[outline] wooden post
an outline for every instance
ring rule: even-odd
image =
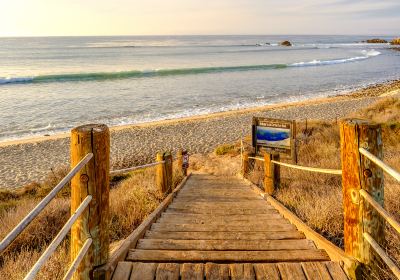
[[[275,190],[279,187],[280,183],[280,169],[279,165],[273,163],[272,160],[279,161],[281,156],[277,153],[265,153],[264,156],[264,174],[265,172],[264,181],[264,188],[265,192],[271,195],[273,194]]]
[[[92,279],[93,272],[94,268],[103,265],[107,262],[109,255],[109,236],[108,232],[109,216],[109,179],[110,163],[109,159],[110,155],[110,134],[107,126],[99,124],[91,124],[74,128],[71,132],[71,167],[75,166],[81,159],[89,153],[93,153],[93,157],[83,169],[75,175],[71,181],[71,214],[75,211],[81,203],[88,195],[92,195],[92,200],[86,210],[73,225],[71,231],[71,244],[70,248],[71,256],[71,260],[75,259],[87,238],[92,238],[93,242],[74,275],[73,279],[77,280],[86,279]]]
[[[177,152],[177,164],[179,172],[183,175],[184,171],[183,164],[183,150],[181,149],[180,148]]]
[[[249,168],[249,152],[245,152],[247,151],[243,152],[242,159],[242,175],[244,178],[248,174]]]
[[[292,121],[293,131],[292,140],[291,153],[292,161],[295,165],[296,164],[298,163],[297,152],[296,133],[297,135],[296,125],[296,121]]]
[[[166,192],[168,192],[168,193],[172,191],[173,179],[173,161],[172,156],[170,152],[165,152],[167,153],[164,153],[165,166],[166,174]]]
[[[166,174],[166,166],[165,162],[158,165],[157,164],[156,171],[156,185],[158,189],[161,194],[165,194],[167,189]],[[164,154],[159,152],[160,153],[157,153],[156,161],[159,162],[165,161],[164,160]]]
[[[367,121],[361,120],[345,120],[340,125],[341,146],[342,168],[342,178],[344,213],[344,240],[345,252],[354,257],[361,262],[368,265],[373,263],[374,256],[373,251],[363,237],[364,232],[368,233],[379,243],[384,242],[384,220],[369,203],[365,201],[360,197],[359,190],[363,189],[369,193],[377,202],[383,206],[384,190],[383,171],[368,159],[361,155],[359,151],[360,147],[364,148],[379,158],[383,157],[381,130],[380,125],[372,124]]]

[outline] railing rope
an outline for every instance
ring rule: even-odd
[[[113,176],[129,172],[133,171],[150,167],[165,163],[165,161],[161,161],[159,162],[155,162],[143,165],[137,166],[132,167],[123,169],[110,171],[110,175]]]
[[[342,170],[331,169],[319,168],[313,167],[309,167],[291,164],[273,160],[272,161],[275,165],[276,164],[287,167],[296,169],[308,171],[312,172],[323,173],[327,174],[340,175],[342,174]]]
[[[373,206],[378,213],[398,232],[400,235],[400,223],[397,222],[393,216],[389,213],[378,203],[374,200],[372,196],[367,193],[364,189],[360,190],[360,194],[369,204]]]
[[[52,255],[64,238],[68,233],[74,223],[79,217],[86,209],[92,199],[92,196],[88,195],[81,204],[71,216],[66,223],[41,256],[23,280],[33,280],[36,276],[40,269],[49,258]]]
[[[386,164],[380,159],[371,153],[367,150],[363,148],[359,148],[359,152],[362,154],[377,165],[394,178],[399,182],[400,182],[400,173]]]
[[[398,279],[400,279],[400,270],[396,265],[386,253],[375,240],[371,235],[367,233],[363,233],[363,236],[364,238],[370,245],[375,251],[382,259],[389,268]]]
[[[92,243],[92,238],[88,238],[85,242],[74,261],[72,263],[66,274],[63,279],[64,280],[70,280],[73,276],[73,275],[78,268],[79,265],[86,254]]]
[[[59,192],[82,168],[92,159],[93,155],[92,153],[89,153],[80,161],[71,170],[49,193],[18,225],[1,241],[0,246],[0,253],[4,251],[18,236],[32,221],[34,218],[38,216],[41,212]]]

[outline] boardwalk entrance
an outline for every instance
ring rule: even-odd
[[[244,182],[235,177],[221,177],[203,174],[193,174],[171,203],[146,233],[144,237],[137,242],[136,247],[130,249],[125,261],[119,262],[113,275],[113,279],[240,279],[348,279],[337,262],[332,262],[325,251],[319,249],[289,222],[285,219],[267,202],[250,189]]]

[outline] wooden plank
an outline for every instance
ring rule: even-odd
[[[277,266],[279,270],[281,277],[282,280],[307,280],[306,276],[304,275],[302,267],[300,263],[278,263]]]
[[[274,264],[269,264],[265,263],[267,264],[253,264],[257,280],[281,280],[277,266]]]
[[[203,240],[264,240],[274,240],[297,239],[301,239],[305,238],[304,234],[298,231],[293,230],[291,231],[262,232],[236,232],[232,231],[228,232],[180,232],[158,231],[152,230],[146,232],[145,238],[162,239],[177,239],[194,240],[198,239]]]
[[[255,280],[255,275],[253,267],[254,266],[250,263],[246,263],[242,264],[230,264],[229,266],[230,270],[231,280]]]
[[[167,261],[176,262],[206,262],[210,261],[217,262],[262,262],[299,261],[325,261],[330,260],[324,250],[286,250],[284,254],[280,251],[182,251],[160,250],[148,250],[134,249],[129,252],[127,260],[132,261],[152,261],[163,262]]]
[[[192,221],[192,223],[199,223],[208,221],[208,222],[233,221],[267,221],[267,220],[283,218],[280,214],[274,213],[269,214],[247,215],[228,215],[218,216],[207,214],[183,214],[167,213],[163,213],[157,221],[160,222],[164,220],[185,221]]]
[[[205,266],[205,275],[207,280],[228,280],[229,278],[229,269],[228,265],[224,264],[207,263]]]
[[[180,265],[176,263],[162,263],[158,265],[156,273],[156,280],[179,280],[180,274]]]
[[[158,264],[154,263],[146,263],[136,262],[132,264],[132,270],[130,280],[154,280],[155,277]]]
[[[327,280],[332,279],[330,276],[329,272],[324,263],[320,262],[306,262],[301,264],[304,272],[307,278],[309,279],[316,280],[320,279],[323,280]]]
[[[270,205],[266,204],[264,200],[244,201],[222,201],[220,202],[216,201],[210,202],[212,201],[202,201],[200,202],[198,201],[187,203],[185,201],[181,201],[177,199],[172,203],[171,203],[170,207],[205,207],[209,206],[216,207],[241,207],[245,208],[250,207],[249,209],[259,207],[271,207]]]
[[[161,250],[200,250],[207,251],[211,250],[218,251],[234,250],[239,251],[246,251],[283,250],[298,250],[315,249],[315,244],[311,241],[306,239],[298,240],[266,240],[262,241],[258,240],[184,240],[162,239],[141,239],[138,243],[136,249]]]
[[[335,262],[326,262],[325,264],[333,280],[347,280],[348,278],[341,267],[340,267],[339,263]]]
[[[181,280],[203,280],[204,278],[204,264],[200,263],[183,263],[181,266]]]
[[[204,214],[225,215],[240,215],[261,214],[265,214],[276,213],[276,210],[272,209],[234,209],[236,208],[228,209],[210,209],[206,208],[202,209],[192,209],[188,208],[184,209],[175,209],[167,208],[169,209],[165,212],[172,213],[185,213],[200,214]]]
[[[239,196],[238,194],[236,197],[229,197],[218,195],[213,196],[209,195],[202,197],[197,196],[199,195],[189,195],[181,194],[177,196],[177,198],[181,203],[181,201],[188,202],[196,201],[199,202],[212,201],[216,202],[220,201],[221,202],[242,201],[255,201],[262,200],[262,198],[251,193],[249,195],[245,195],[243,194]]]
[[[131,272],[132,266],[132,262],[119,262],[115,271],[112,279],[115,280],[129,280]]]
[[[110,277],[119,261],[123,261],[127,255],[129,249],[135,247],[138,240],[143,237],[146,232],[150,227],[152,223],[156,220],[172,201],[177,193],[182,189],[191,175],[190,173],[188,176],[184,178],[180,184],[176,187],[174,191],[165,198],[161,203],[141,224],[124,240],[120,243],[118,248],[116,248],[106,264],[94,270],[94,276],[97,277],[97,275],[107,275],[107,277]]]
[[[161,219],[157,221],[157,224],[161,226],[162,225],[170,226],[171,225],[193,225],[214,226],[235,226],[246,227],[251,226],[256,227],[263,227],[267,225],[270,226],[290,224],[287,220],[280,217],[275,219],[265,220],[258,220],[236,221],[230,221],[228,217],[224,220],[206,220],[208,221],[203,220],[199,221],[191,220],[169,219]]]
[[[272,224],[254,225],[256,226],[250,225],[246,226],[224,225],[213,225],[191,224],[162,224],[154,223],[151,227],[152,230],[177,231],[197,231],[195,232],[204,231],[240,231],[255,232],[278,231],[284,231],[293,230],[297,229],[290,223],[282,224]]]
[[[223,209],[233,209],[231,208],[238,209],[272,209],[272,207],[266,204],[254,203],[245,204],[241,203],[237,203],[229,202],[229,204],[225,203],[212,203],[206,202],[208,203],[201,203],[203,204],[197,203],[184,204],[178,203],[172,203],[169,207],[169,209]]]

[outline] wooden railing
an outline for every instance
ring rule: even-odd
[[[391,214],[384,209],[384,191],[383,170],[400,182],[400,173],[389,166],[382,161],[383,153],[381,129],[380,125],[370,123],[363,120],[345,120],[340,125],[342,169],[341,170],[302,166],[281,162],[278,154],[264,154],[264,157],[250,155],[245,152],[242,156],[242,175],[245,176],[249,170],[249,159],[264,161],[264,189],[267,194],[272,195],[280,185],[280,166],[314,172],[336,175],[342,175],[343,200],[344,212],[344,235],[345,251],[349,256],[353,257],[361,263],[369,266],[373,265],[373,256],[374,252],[379,255],[396,277],[400,279],[400,270],[380,246],[385,241],[384,234],[384,222],[388,222],[400,235],[400,225]]]
[[[26,276],[25,279],[34,279],[44,264],[55,251],[70,230],[71,232],[70,252],[71,258],[71,264],[63,279],[103,279],[104,275],[93,273],[95,268],[106,264],[109,257],[109,235],[108,231],[109,215],[109,194],[110,188],[109,177],[149,167],[156,166],[156,186],[163,195],[172,191],[172,157],[169,152],[157,154],[156,162],[139,166],[110,171],[110,134],[107,126],[94,124],[77,127],[71,131],[71,170],[52,190],[0,243],[0,254],[4,252],[22,232],[43,210],[56,196],[64,186],[71,182],[71,216]],[[180,150],[177,155],[178,164],[182,167],[180,171],[186,176],[187,172],[186,167],[182,165],[182,155],[186,153]]]

